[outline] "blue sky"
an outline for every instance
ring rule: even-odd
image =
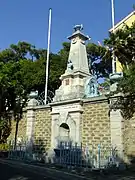
[[[111,0],[49,0],[1,0],[0,7],[0,49],[8,48],[10,44],[15,43],[19,41],[26,41],[34,45],[38,48],[47,48],[47,41],[48,19],[48,10],[51,6],[52,10],[52,24],[51,47],[51,51],[55,52],[59,51],[62,46],[62,42],[67,41],[66,37],[72,33],[72,29],[75,24],[83,24],[85,33],[91,37],[93,42],[101,41],[108,36],[108,31],[111,27]],[[134,0],[115,0],[115,21],[117,22],[130,13],[133,9],[132,7],[135,2]]]

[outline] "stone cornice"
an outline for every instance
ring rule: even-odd
[[[24,108],[23,111],[24,112],[28,111],[29,110],[35,110],[50,109],[50,111],[53,106],[57,106],[69,104],[78,103],[83,106],[83,104],[90,103],[96,103],[107,102],[109,100],[113,99],[117,99],[117,98],[121,96],[119,95],[115,96],[107,97],[104,95],[96,97],[94,97],[86,98],[88,99],[83,98],[68,100],[61,101],[57,102],[53,102],[47,105],[36,106],[32,106]]]
[[[81,104],[83,100],[79,98],[79,99],[66,100],[57,102],[50,103],[49,105],[52,106],[57,106],[67,104],[76,103],[80,103]]]
[[[105,96],[100,96],[96,97],[92,97],[85,99],[83,99],[83,103],[95,103],[99,102],[108,101],[108,98]]]
[[[24,108],[23,111],[31,110],[42,109],[49,109],[51,107],[48,105],[42,105],[40,106],[33,106]]]

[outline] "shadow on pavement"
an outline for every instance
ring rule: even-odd
[[[13,167],[12,166],[5,164],[1,164],[0,162],[0,180],[42,180],[49,179],[45,177],[45,175],[43,175],[37,174],[31,171],[21,168],[17,167],[19,168]],[[52,179],[48,178],[50,179],[50,180]]]

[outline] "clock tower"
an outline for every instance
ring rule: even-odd
[[[69,55],[67,65],[65,72],[60,78],[62,82],[62,83],[60,87],[55,93],[54,102],[66,100],[70,100],[84,97],[84,88],[86,80],[86,79],[90,77],[88,61],[86,49],[86,44],[85,46],[86,41],[90,39],[90,38],[82,33],[83,27],[82,25],[77,25],[74,27],[74,31],[72,35],[68,37],[68,38],[71,42]]]

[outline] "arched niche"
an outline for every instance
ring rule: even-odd
[[[67,112],[65,115],[62,113],[58,116],[55,118],[54,119],[52,128],[54,129],[52,129],[53,135],[53,141],[55,145],[55,147],[56,147],[60,141],[66,141],[64,142],[69,141],[76,142],[76,124],[72,116]]]
[[[70,141],[70,129],[68,125],[69,124],[63,123],[59,126],[59,137],[60,139],[58,140],[63,141]]]

